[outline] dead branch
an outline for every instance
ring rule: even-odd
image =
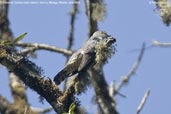
[[[117,92],[119,92],[121,88],[129,82],[130,78],[134,75],[140,64],[143,56],[144,55],[145,47],[145,43],[143,43],[140,53],[136,61],[133,65],[132,67],[126,75],[122,77],[121,81],[119,82],[117,86],[115,92],[116,90],[115,94],[117,94]]]
[[[147,89],[144,96],[141,101],[141,102],[138,107],[136,113],[137,114],[139,114],[143,108],[150,94],[150,89]]]
[[[30,43],[27,43],[20,42],[16,43],[16,46],[23,47],[33,47],[35,52],[35,50],[48,50],[49,51],[61,53],[67,55],[72,55],[73,51],[67,50],[68,49],[59,48],[55,46],[51,46],[46,44]]]
[[[54,109],[52,107],[43,109],[42,108],[30,107],[31,109],[32,110],[39,114],[45,114],[50,112]]]
[[[74,36],[74,29],[76,17],[76,15],[78,12],[78,4],[73,4],[73,7],[69,14],[70,14],[71,18],[70,23],[70,29],[68,39],[68,45],[67,49],[70,50],[73,44]],[[74,2],[78,2],[80,0],[74,0]]]
[[[164,43],[162,43],[156,40],[155,39],[152,43],[153,46],[166,47],[171,47],[171,43],[162,42]]]
[[[155,4],[159,12],[160,17],[161,16],[163,23],[167,26],[169,26],[171,22],[171,5],[168,0],[154,0],[155,2]]]

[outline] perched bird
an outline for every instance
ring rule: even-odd
[[[65,66],[54,78],[54,82],[58,85],[67,78],[71,76],[76,74],[80,75],[85,72],[91,67],[97,64],[99,65],[103,65],[106,61],[107,63],[107,59],[111,57],[111,56],[115,51],[115,47],[111,45],[116,42],[116,39],[106,33],[107,32],[101,31],[96,31],[85,43],[82,48],[81,48],[72,55]]]

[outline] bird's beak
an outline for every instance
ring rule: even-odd
[[[112,45],[112,44],[116,42],[116,39],[111,36],[109,36],[107,42],[107,44],[106,44],[108,47]]]

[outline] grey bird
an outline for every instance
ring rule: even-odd
[[[100,65],[102,65],[106,63],[108,58],[110,58],[115,51],[115,47],[111,45],[116,42],[116,39],[112,37],[113,36],[107,34],[106,32],[102,31],[95,31],[92,36],[88,39],[82,47],[72,55],[65,66],[54,78],[54,82],[58,85],[67,78],[76,74],[79,75],[80,75],[85,72],[91,67],[97,64]]]

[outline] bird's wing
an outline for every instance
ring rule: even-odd
[[[94,65],[95,56],[95,52],[87,52],[89,53],[85,53],[82,57],[81,63],[80,64],[78,68],[78,72],[82,72],[83,70],[83,72],[87,70],[93,63]]]
[[[63,69],[57,74],[56,75],[54,78],[54,82],[58,85],[67,78],[73,73],[75,69],[71,69],[74,68],[73,65],[74,64],[70,64],[65,67],[63,68],[65,69]]]
[[[55,83],[58,85],[67,78],[76,73],[77,73],[78,69],[79,64],[80,65],[82,58],[82,54],[77,52],[78,53],[74,53],[71,57],[68,62],[65,66],[54,78]]]

